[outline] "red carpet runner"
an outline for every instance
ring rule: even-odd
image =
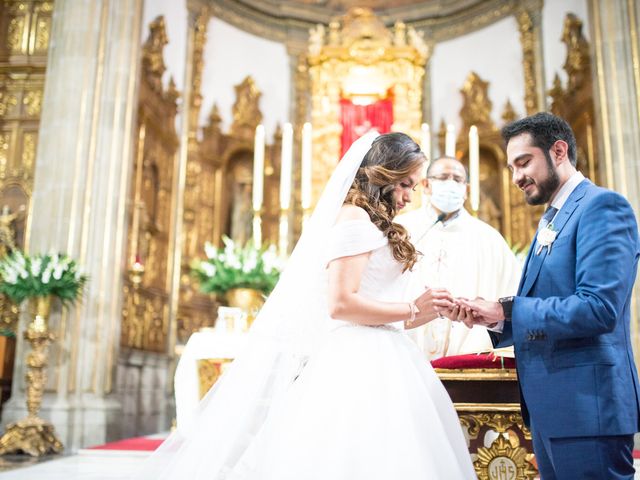
[[[125,439],[90,448],[90,449],[103,450],[113,450],[136,451],[155,451],[164,439],[162,439],[143,437],[135,437],[133,438]]]

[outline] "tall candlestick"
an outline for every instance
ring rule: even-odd
[[[309,215],[312,199],[312,127],[310,123],[306,122],[303,126],[302,133],[301,169],[301,204],[303,212],[303,228]]]
[[[301,200],[303,211],[311,207],[312,185],[312,174],[311,170],[312,164],[312,125],[308,122],[303,125],[302,134],[301,169]]]
[[[282,134],[281,165],[280,190],[280,205],[281,209],[288,209],[290,205],[291,187],[292,160],[293,138],[293,129],[291,123],[285,123],[283,127]]]
[[[280,204],[281,210],[279,230],[279,239],[280,255],[285,259],[288,253],[289,227],[288,216],[290,204],[291,190],[293,135],[293,128],[291,123],[285,123],[283,127],[282,136],[281,165],[280,188]]]
[[[265,137],[265,130],[263,125],[259,124],[256,128],[255,132],[254,145],[253,179],[252,205],[254,211],[258,211],[262,208],[263,196],[264,174]]]
[[[260,248],[262,243],[261,220],[260,215],[263,201],[264,191],[264,165],[265,143],[265,130],[263,125],[259,124],[256,128],[254,142],[253,184],[252,196],[253,218],[252,227],[254,247]]]
[[[470,185],[470,201],[471,207],[474,212],[477,212],[479,207],[479,195],[480,191],[479,178],[479,141],[478,130],[476,126],[472,125],[469,131],[469,163]]]
[[[421,128],[421,149],[426,157],[426,161],[423,168],[423,177],[425,177],[431,160],[431,145],[430,128],[428,123],[422,123]]]
[[[445,156],[451,157],[455,158],[456,149],[455,128],[453,124],[448,124],[447,126],[445,140]]]

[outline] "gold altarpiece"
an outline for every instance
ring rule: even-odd
[[[24,249],[28,242],[26,227],[32,191],[38,134],[53,8],[55,2],[38,0],[26,1],[3,0],[0,4],[0,210],[4,210],[0,218],[0,225],[15,248]],[[13,329],[17,320],[17,308],[6,303],[3,297],[1,309],[2,325]]]
[[[0,5],[0,256],[14,249],[26,249],[28,242],[28,217],[32,195],[36,153],[52,17],[54,2],[38,0],[1,0]],[[10,397],[15,349],[15,338],[1,337],[0,360],[4,365],[0,379],[0,404]],[[17,333],[19,311],[18,306],[9,301],[4,295],[0,295],[0,327]]]
[[[586,176],[596,184],[605,185],[603,181],[604,176],[597,158],[598,149],[594,109],[593,79],[591,72],[591,59],[589,45],[582,32],[583,22],[576,16],[570,13],[565,18],[561,40],[566,46],[567,51],[564,67],[567,77],[567,82],[565,87],[556,73],[552,87],[548,92],[552,101],[550,109],[553,113],[563,118],[569,122],[576,136],[577,150],[577,168]]]
[[[123,290],[124,296],[120,346],[165,353],[169,324],[167,307],[170,282],[170,236],[172,211],[174,160],[178,145],[175,123],[178,93],[172,79],[166,89],[163,85],[162,76],[166,69],[163,60],[163,48],[168,42],[163,17],[158,17],[149,26],[149,34],[142,50],[142,64],[139,88],[137,139],[133,159],[133,176],[128,205],[128,225],[127,264],[129,268],[124,280]]]
[[[328,29],[321,24],[311,30],[307,58],[311,94],[310,119],[313,126],[313,158],[312,175],[314,204],[340,158],[341,137],[340,100],[352,98],[367,102],[391,98],[393,103],[393,120],[392,131],[403,131],[418,140],[422,121],[423,79],[426,65],[431,51],[421,34],[399,21],[389,30],[369,8],[353,8],[342,17],[329,23]]]
[[[475,72],[471,72],[466,79],[460,92],[463,98],[463,106],[460,111],[462,126],[456,143],[457,147],[456,156],[469,168],[469,141],[468,136],[469,128],[474,124],[478,129],[480,153],[479,171],[480,189],[480,197],[478,217],[501,232],[510,244],[518,248],[524,248],[528,246],[536,229],[537,223],[542,211],[542,207],[532,207],[526,204],[523,194],[511,181],[511,175],[507,167],[504,145],[499,129],[491,117],[493,106],[488,94],[490,85]],[[505,124],[516,119],[516,114],[508,101],[503,110],[502,118]],[[441,124],[438,135],[441,151],[444,151],[445,124]]]

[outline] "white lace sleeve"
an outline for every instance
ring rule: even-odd
[[[389,242],[386,237],[371,221],[358,219],[339,222],[331,229],[330,234],[327,259],[327,263],[337,258],[356,255],[372,251],[385,245]]]

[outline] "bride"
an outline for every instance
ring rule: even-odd
[[[151,479],[282,480],[377,480],[476,479],[458,418],[449,397],[430,365],[401,329],[419,326],[443,314],[464,319],[466,313],[457,311],[447,290],[428,289],[412,303],[401,302],[407,273],[419,255],[408,240],[406,230],[392,221],[396,213],[409,202],[425,159],[417,144],[402,132],[377,136],[370,133],[356,141],[336,168],[275,289],[263,307],[249,334],[246,351],[239,355],[201,403],[194,422],[175,431],[150,458],[137,478]]]

